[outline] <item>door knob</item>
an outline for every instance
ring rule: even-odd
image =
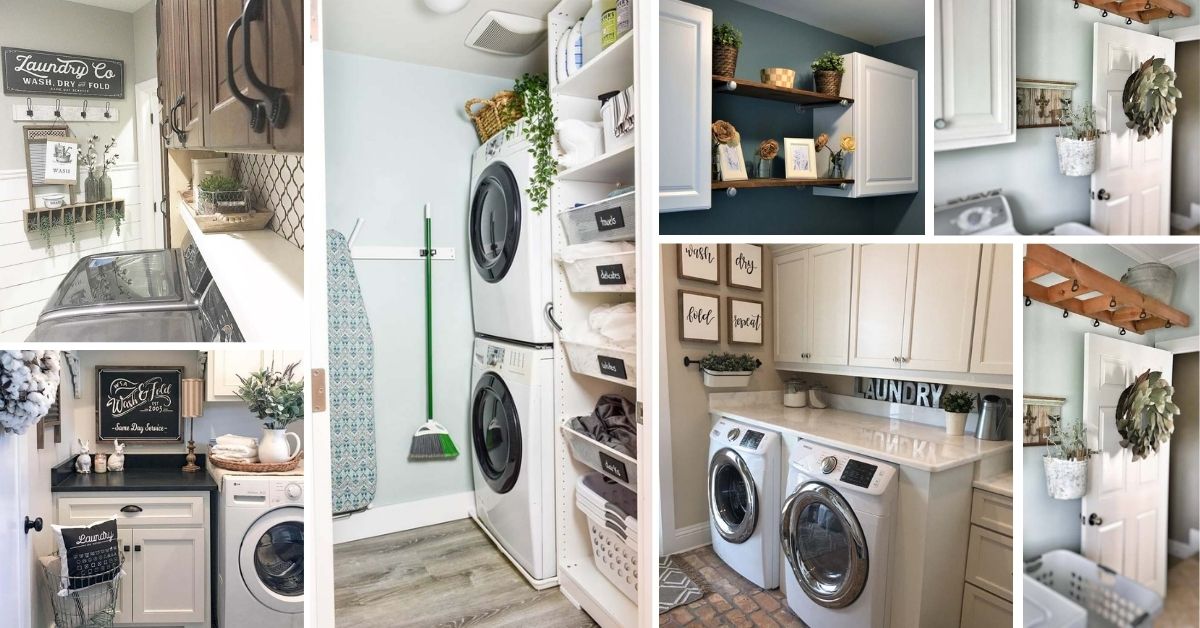
[[[1103,519],[1095,513],[1091,513],[1086,521],[1087,525],[1092,526],[1098,526],[1103,524]]]
[[[24,531],[27,535],[31,529],[39,532],[43,530],[43,519],[40,517],[32,520],[26,515],[24,522]]]
[[[1106,201],[1111,199],[1111,193],[1102,188],[1096,193],[1096,199]]]
[[[934,124],[935,129],[943,129],[947,127],[947,122],[943,118],[935,119]]]

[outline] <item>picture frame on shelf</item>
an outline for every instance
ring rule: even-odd
[[[720,343],[720,297],[716,295],[679,289],[678,293],[679,299],[679,337],[682,342]]]
[[[722,181],[737,181],[748,180],[748,176],[745,161],[740,144],[717,144],[716,148],[718,159],[718,170]]]
[[[810,138],[784,138],[784,155],[785,179],[817,179],[815,141]]]
[[[720,245],[711,244],[677,244],[677,275],[679,279],[697,281],[711,284],[719,285],[719,275]]]
[[[61,137],[47,137],[45,145],[44,161],[42,181],[46,185],[72,185],[77,183],[79,176],[79,170],[78,166],[80,149],[80,141],[74,137],[68,136]]]
[[[762,245],[752,244],[730,243],[728,247],[727,256],[727,284],[731,287],[759,291],[763,291],[763,278]]]
[[[762,301],[753,300],[734,297],[727,297],[727,311],[728,341],[732,344],[743,344],[760,345],[764,343],[763,336],[764,320],[763,305]]]

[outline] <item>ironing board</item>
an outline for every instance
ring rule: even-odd
[[[330,432],[332,452],[332,484],[333,514],[341,514],[365,509],[375,497],[377,479],[374,391],[374,342],[362,295],[345,235],[330,229],[327,233]]]

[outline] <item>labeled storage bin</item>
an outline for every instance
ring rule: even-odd
[[[623,510],[615,505],[612,499],[598,493],[588,486],[596,483],[598,474],[589,474],[580,478],[576,485],[576,506],[587,518],[594,562],[598,570],[626,596],[636,602],[638,586],[637,518],[623,514]],[[624,492],[636,504],[636,495],[624,488],[614,485],[615,490]]]
[[[631,241],[635,239],[635,191],[622,194],[560,212],[559,219],[564,229],[568,243],[572,245],[592,242]]]
[[[572,455],[575,460],[601,473],[623,487],[635,491],[637,486],[637,460],[595,440],[588,435],[573,429],[569,423],[570,419],[566,419],[560,427]]]
[[[636,386],[637,367],[636,362],[636,351],[610,347],[597,346],[564,340],[560,342],[566,352],[570,369],[576,373],[630,386]]]
[[[1025,564],[1025,574],[1085,608],[1089,615],[1088,626],[1111,626],[1121,628],[1150,627],[1163,610],[1163,599],[1152,590],[1131,579],[1125,577],[1074,552],[1063,550],[1052,550]]]
[[[560,255],[558,260],[565,272],[570,290],[574,292],[634,292],[636,284],[636,250],[622,250],[615,245],[601,242],[578,246],[593,250],[580,250],[575,247],[570,247]]]

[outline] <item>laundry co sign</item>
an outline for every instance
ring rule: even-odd
[[[118,60],[16,48],[2,47],[2,58],[4,93],[22,95],[43,95],[123,99],[125,94],[124,62]]]

